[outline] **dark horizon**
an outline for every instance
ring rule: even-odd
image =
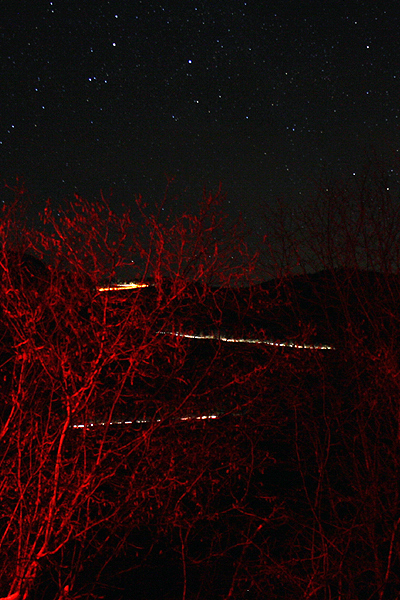
[[[175,0],[167,4],[140,1],[131,5],[118,1],[61,2],[40,0],[34,2],[5,2],[1,27],[0,146],[0,177],[12,186],[17,176],[23,179],[38,211],[49,196],[57,202],[76,193],[90,200],[103,193],[117,212],[139,195],[152,206],[163,198],[168,179],[172,179],[169,206],[176,215],[195,206],[204,187],[215,191],[220,184],[227,195],[227,210],[233,218],[241,212],[256,241],[264,235],[263,206],[274,207],[283,198],[289,210],[301,207],[314,193],[322,176],[345,179],[358,176],[371,150],[388,159],[389,168],[399,157],[400,80],[399,19],[397,3],[390,2],[381,7],[372,1],[340,0],[323,3],[299,2],[271,3],[237,2],[233,7],[220,0],[185,6]]]

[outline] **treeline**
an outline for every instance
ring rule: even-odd
[[[12,200],[3,204],[0,226],[0,347],[2,384],[0,390],[0,594],[29,599],[88,598],[255,598],[375,599],[394,598],[399,594],[399,459],[400,427],[398,339],[399,307],[398,250],[399,206],[388,190],[383,171],[366,172],[358,187],[337,187],[323,194],[294,223],[276,222],[276,238],[267,237],[258,257],[248,255],[242,223],[231,224],[224,215],[222,194],[205,195],[196,213],[162,221],[159,213],[149,214],[139,201],[138,216],[114,214],[104,199],[94,204],[77,197],[56,211],[48,203],[41,227],[31,228],[20,216],[25,191],[16,189]],[[254,331],[260,337],[299,341],[298,347],[226,343],[219,338],[198,341],[179,334],[228,330],[244,338]],[[106,293],[99,289],[129,266],[132,281],[152,282],[152,287]],[[304,348],[320,342],[330,343],[331,350]],[[262,285],[260,273],[270,276]]]

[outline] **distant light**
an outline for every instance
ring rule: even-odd
[[[150,284],[146,283],[129,282],[129,283],[112,284],[111,286],[100,287],[96,289],[100,292],[111,291],[125,290],[132,289],[136,289],[149,287]]]
[[[93,422],[82,424],[74,424],[71,426],[73,429],[93,427],[96,426],[105,427],[103,426],[142,424],[156,422],[158,423],[162,421],[162,419],[158,418],[156,419],[137,419],[134,421],[131,420],[123,421]],[[183,421],[192,421],[205,420],[216,419],[220,416],[216,414],[208,414],[204,415],[190,415],[178,418],[178,420]]]
[[[193,339],[214,339],[222,342],[235,343],[256,344],[295,349],[316,350],[335,350],[335,347],[325,344],[314,344],[298,343],[291,341],[285,341],[269,340],[254,338],[237,338],[229,337],[219,334],[216,335],[212,333],[208,334],[188,334],[180,332],[164,331],[157,332],[162,335],[172,335],[178,337]]]

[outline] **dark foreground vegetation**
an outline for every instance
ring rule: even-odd
[[[78,198],[54,214],[49,203],[38,228],[28,227],[20,213],[26,193],[19,189],[3,206],[0,224],[0,369],[0,595],[31,599],[91,598],[152,600],[239,599],[391,600],[400,597],[400,506],[399,207],[388,191],[383,171],[367,172],[358,186],[333,188],[317,199],[295,224],[276,220],[277,240],[269,236],[259,257],[248,256],[240,223],[227,225],[220,194],[205,196],[196,214],[162,221],[138,204],[138,217],[113,215],[104,199],[95,205]],[[103,291],[129,266],[130,278],[147,286],[128,291]],[[260,264],[269,278],[260,284]]]

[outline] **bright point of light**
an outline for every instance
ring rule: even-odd
[[[101,287],[97,288],[99,292],[112,291],[125,290],[132,289],[136,289],[149,287],[150,284],[146,283],[128,282],[130,283],[126,283],[114,284],[110,286]]]

